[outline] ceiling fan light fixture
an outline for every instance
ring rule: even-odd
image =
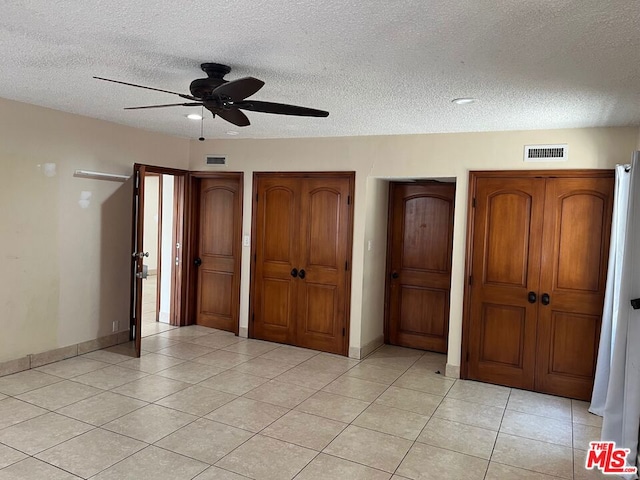
[[[199,114],[195,114],[194,113],[186,115],[187,118],[191,120],[202,120],[203,117]]]
[[[459,105],[466,105],[470,104],[475,103],[478,101],[476,98],[468,97],[462,97],[460,98],[456,98],[451,100],[452,103]]]

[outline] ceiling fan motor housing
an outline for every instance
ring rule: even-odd
[[[214,63],[201,63],[201,68],[208,76],[207,78],[203,78],[192,81],[189,88],[192,95],[197,98],[201,99],[211,94],[212,91],[219,86],[228,82],[222,78],[231,71],[230,67],[222,64]]]

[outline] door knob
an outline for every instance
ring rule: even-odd
[[[298,275],[298,270],[295,268],[293,268],[290,273],[292,277],[296,278]]]
[[[537,296],[535,292],[531,291],[528,294],[528,302],[533,304],[534,303],[537,301]]]
[[[201,257],[200,259],[199,257],[194,260],[194,265],[197,267],[199,267],[202,263]]]
[[[147,252],[134,252],[132,255],[132,257],[137,258],[149,257],[149,253]]]
[[[298,274],[300,279],[304,279],[306,275],[306,273],[304,269],[301,269]]]
[[[391,274],[391,278],[394,279],[395,279],[399,278],[399,274],[395,271]]]
[[[544,305],[549,305],[550,301],[550,298],[549,294],[545,293],[541,296],[541,303]]]

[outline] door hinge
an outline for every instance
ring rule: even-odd
[[[343,338],[346,334],[346,330],[343,326],[342,333]]]
[[[258,202],[259,196],[258,192],[256,195],[255,201]]]
[[[349,194],[347,197],[347,205],[350,205],[351,203],[351,197]]]
[[[468,280],[468,284],[471,285],[472,285],[473,281],[473,279],[472,275],[470,275]]]
[[[348,261],[346,261],[345,264],[345,271],[349,270],[348,269]]]
[[[472,200],[472,208],[476,208],[476,199],[475,196]]]
[[[255,322],[255,313],[253,313],[252,316],[252,322]]]

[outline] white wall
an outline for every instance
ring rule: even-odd
[[[161,281],[159,286],[160,304],[159,321],[165,323],[170,323],[170,312],[172,296],[171,293],[171,284],[174,266],[173,251],[174,207],[174,177],[171,175],[163,175],[162,206],[162,225],[161,240],[162,244],[161,259]]]
[[[380,342],[383,330],[384,315],[381,315],[381,309],[384,309],[386,259],[387,245],[387,233],[388,219],[386,213],[388,209],[389,180],[370,177],[366,181],[365,219],[364,246],[363,244],[364,262],[362,279],[353,279],[362,283],[362,291],[367,293],[369,299],[374,301],[363,302],[362,307],[360,331],[359,335],[352,331],[360,340],[360,347]],[[369,242],[371,242],[371,250],[369,250]]]
[[[150,254],[143,261],[148,267],[150,273],[156,273],[158,262],[158,233],[159,214],[158,210],[159,204],[159,192],[160,176],[151,175],[145,178],[144,199],[144,220],[143,251]]]
[[[129,313],[129,285],[132,182],[122,183],[72,177],[75,168],[130,175],[134,162],[187,168],[189,141],[8,100],[0,99],[0,303],[0,362],[89,340],[112,333],[112,321],[119,321],[121,330],[128,329]],[[56,175],[48,177],[44,174],[44,163],[56,163]],[[88,195],[81,192],[91,192],[86,209],[78,203]]]
[[[205,154],[222,154],[228,157],[228,171],[243,171],[245,175],[243,233],[251,234],[252,176],[254,171],[311,171],[356,170],[354,215],[353,278],[351,301],[351,327],[350,346],[352,350],[359,348],[381,331],[383,308],[379,292],[384,280],[384,273],[376,280],[375,275],[364,277],[365,271],[380,272],[382,250],[373,255],[365,255],[366,230],[379,232],[381,227],[367,227],[367,222],[380,222],[387,216],[386,207],[375,192],[378,184],[369,182],[369,178],[402,177],[454,177],[457,183],[456,193],[449,346],[449,364],[460,365],[464,279],[468,176],[470,170],[612,168],[616,163],[627,162],[638,141],[638,128],[629,128],[607,128],[421,135],[309,139],[227,140],[191,141],[189,167],[193,170],[215,170],[204,165]],[[551,144],[569,143],[569,161],[561,163],[523,163],[523,146],[527,144]],[[250,272],[249,247],[243,248],[240,315],[241,327],[247,327]]]

